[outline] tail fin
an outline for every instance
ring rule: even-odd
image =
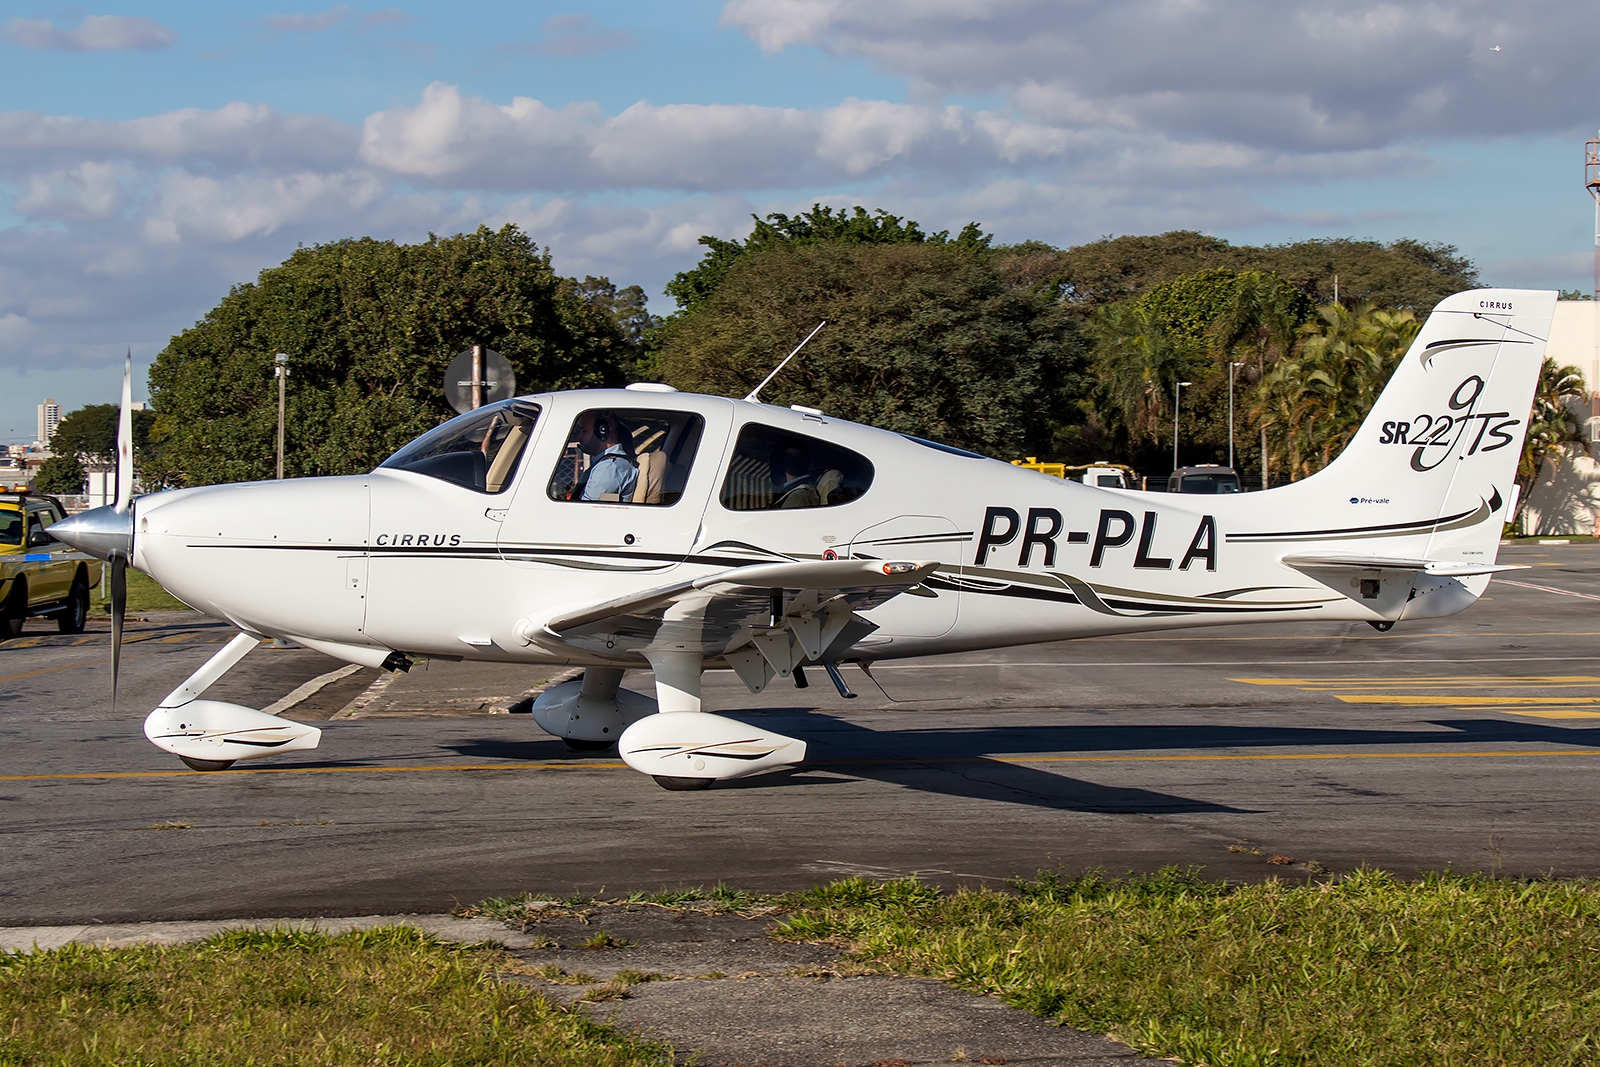
[[[1437,304],[1353,440],[1331,465],[1296,486],[1307,492],[1306,508],[1325,521],[1306,524],[1334,536],[1304,539],[1340,542],[1342,548],[1442,562],[1492,562],[1514,498],[1514,479],[1557,297],[1550,291],[1483,289],[1454,294]]]

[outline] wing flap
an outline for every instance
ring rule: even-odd
[[[591,605],[566,609],[544,621],[524,620],[518,630],[526,640],[573,646],[606,655],[631,655],[655,648],[698,651],[713,657],[754,645],[776,674],[787,675],[795,663],[820,653],[858,611],[867,611],[918,586],[938,565],[936,561],[822,560],[760,564],[741,567]]]

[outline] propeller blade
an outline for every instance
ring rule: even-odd
[[[113,679],[112,707],[115,711],[120,669],[120,656],[127,596],[126,570],[128,558],[120,553],[115,553],[109,558],[111,604]]]
[[[131,377],[131,348],[126,358],[117,443],[117,494],[115,509],[118,515],[126,511],[132,498],[133,469]]]

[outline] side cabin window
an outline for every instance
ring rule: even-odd
[[[0,511],[0,545],[21,545],[24,525],[22,512],[8,509]]]
[[[826,441],[757,423],[748,423],[740,430],[719,499],[726,509],[737,511],[841,506],[860,497],[870,488],[874,475],[873,465],[866,457]]]
[[[671,506],[682,497],[703,431],[704,419],[692,413],[658,409],[587,409],[575,419],[549,483],[548,492],[551,500]]]
[[[400,469],[433,477],[483,493],[496,494],[504,492],[512,483],[519,462],[540,413],[539,406],[525,400],[511,399],[482,407],[444,423],[405,446],[380,465],[380,469]]]

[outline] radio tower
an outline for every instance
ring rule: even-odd
[[[1591,403],[1590,442],[1600,442],[1600,133],[1597,137],[1586,141],[1585,184],[1596,204],[1595,226],[1594,269],[1592,299],[1595,316],[1595,354],[1590,382]],[[1597,530],[1600,530],[1600,513],[1597,513]]]

